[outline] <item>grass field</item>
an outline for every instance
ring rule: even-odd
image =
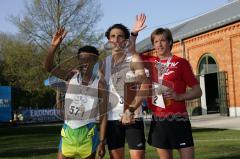
[[[20,127],[4,128],[0,128],[0,158],[3,159],[11,159],[56,159],[57,149],[59,142],[59,135],[61,126],[54,126],[36,126]],[[240,159],[240,131],[233,130],[215,129],[193,129],[193,133],[195,142],[196,155],[196,159]],[[147,146],[146,155],[146,159],[153,159],[158,158],[153,147]],[[177,153],[174,151],[174,159],[179,158]],[[126,159],[130,157],[129,156],[126,149]],[[104,158],[108,159],[108,154]]]

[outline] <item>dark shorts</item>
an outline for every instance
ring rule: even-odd
[[[123,148],[125,144],[125,138],[126,138],[129,148],[129,149],[138,150],[145,150],[145,141],[144,126],[142,118],[141,120],[137,120],[134,124],[128,125],[123,125],[117,120],[112,121],[108,121],[107,126],[107,131],[106,135],[108,148],[110,150],[121,148]]]
[[[148,139],[148,142],[151,146],[162,149],[178,149],[183,148],[190,147],[194,146],[190,121],[187,118],[183,117],[171,117],[166,119],[153,116],[151,123]]]

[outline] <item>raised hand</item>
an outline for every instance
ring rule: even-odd
[[[141,15],[136,15],[136,20],[132,29],[132,32],[137,34],[137,33],[147,27],[145,24],[146,16],[144,13],[139,14]]]
[[[130,41],[132,45],[129,46],[128,49],[130,53],[134,54],[138,53],[136,51],[136,47],[135,45],[137,36],[139,31],[140,31],[147,27],[145,24],[146,17],[144,13],[140,13],[142,14],[136,15],[136,19],[133,27],[131,31]]]
[[[59,45],[65,37],[67,34],[67,32],[66,32],[64,27],[61,27],[61,28],[57,30],[58,31],[54,34],[51,44],[54,48],[55,47],[59,46]]]

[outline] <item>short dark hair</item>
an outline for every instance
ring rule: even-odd
[[[84,47],[79,48],[78,53],[78,55],[82,52],[92,53],[98,56],[99,56],[99,52],[98,51],[95,47],[87,45],[86,46],[82,46]]]
[[[130,35],[129,29],[125,26],[122,24],[115,24],[111,26],[110,26],[105,33],[105,35],[109,41],[110,35],[111,30],[117,28],[115,29],[119,29],[123,31],[124,33],[125,38],[128,39],[129,39]]]
[[[170,45],[170,49],[172,49],[173,43],[173,39],[172,34],[170,30],[171,29],[165,28],[159,28],[155,30],[151,33],[151,39],[152,45],[154,41],[152,40],[154,40],[154,36],[157,35],[162,35],[166,38]]]

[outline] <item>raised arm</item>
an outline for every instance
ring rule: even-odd
[[[132,54],[136,53],[136,49],[135,47],[136,43],[136,39],[138,35],[139,31],[140,31],[147,27],[145,24],[146,19],[146,15],[144,13],[140,13],[142,14],[136,15],[136,19],[134,23],[133,27],[131,31],[130,41],[132,45],[131,46],[129,49],[129,52],[134,53]]]
[[[148,92],[149,81],[146,74],[143,64],[142,60],[141,59],[138,54],[134,54],[132,60],[132,68],[134,71],[136,78],[136,82],[140,85],[140,89],[137,92],[134,100],[133,101],[132,106],[136,109],[140,106],[143,100],[144,99],[149,95]]]
[[[77,64],[78,64],[77,59],[76,57],[72,57],[62,62],[62,64],[55,67],[53,67],[54,57],[57,49],[67,34],[67,33],[64,28],[60,28],[54,35],[50,46],[48,50],[48,53],[46,58],[44,64],[45,69],[53,75],[59,78],[64,80],[68,80],[68,78],[74,74],[74,70]]]
[[[123,115],[122,119],[121,119],[123,124],[127,124],[135,122],[133,117],[134,117],[132,113],[134,111],[139,107],[141,106],[141,104],[146,97],[149,96],[149,81],[145,72],[145,70],[143,66],[143,64],[138,54],[133,54],[131,65],[131,67],[135,74],[136,80],[137,84],[138,82],[139,87],[133,100],[130,104],[128,110],[127,108],[125,112]],[[129,116],[130,114],[130,118]]]
[[[49,47],[47,56],[45,60],[45,69],[49,72],[51,72],[53,68],[53,64],[54,58],[55,53],[60,44],[67,34],[67,33],[64,28],[60,28],[54,35],[52,40],[51,43],[50,47]]]

